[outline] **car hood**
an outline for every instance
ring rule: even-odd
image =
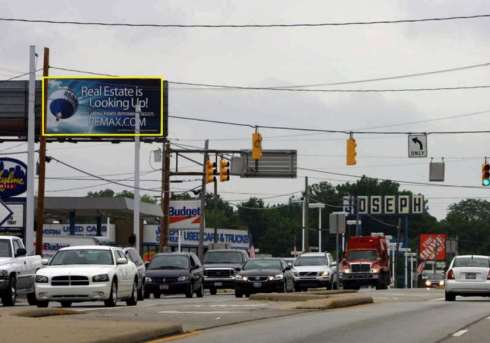
[[[73,275],[92,276],[102,274],[107,274],[112,275],[114,272],[114,266],[104,265],[65,265],[61,266],[48,266],[39,270],[37,274],[49,277],[58,276]]]
[[[282,271],[274,269],[252,269],[250,270],[245,270],[241,272],[240,271],[240,275],[245,276],[274,276],[278,274],[282,274]]]
[[[315,272],[328,271],[329,269],[329,267],[324,265],[325,266],[294,266],[293,269],[294,272]]]
[[[164,269],[159,269],[155,270],[147,270],[146,272],[146,276],[149,277],[171,277],[188,276],[189,272],[186,270],[165,269]]]
[[[228,264],[222,263],[224,264],[205,264],[204,267],[206,269],[237,269],[241,270],[243,266],[240,264]]]

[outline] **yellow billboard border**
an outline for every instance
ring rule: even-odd
[[[163,127],[164,123],[163,109],[165,99],[164,94],[164,84],[165,78],[161,76],[84,76],[65,76],[43,76],[42,81],[42,106],[41,129],[41,135],[44,137],[64,137],[68,138],[73,137],[143,137],[164,137],[164,131]],[[146,133],[142,133],[138,134],[134,133],[117,133],[109,134],[93,133],[95,134],[88,133],[68,134],[58,133],[54,134],[45,132],[45,99],[45,85],[47,88],[47,80],[51,80],[62,79],[60,80],[69,79],[94,79],[92,80],[103,79],[151,79],[160,80],[160,94],[161,98],[160,113],[160,131],[158,134]]]

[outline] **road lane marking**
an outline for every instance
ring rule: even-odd
[[[157,313],[162,314],[235,314],[242,313],[244,312],[228,311],[182,311],[172,310],[169,310],[165,311],[160,311]]]
[[[469,331],[466,329],[463,330],[460,330],[454,333],[453,336],[454,337],[459,337],[463,335],[467,332]]]
[[[198,335],[201,333],[198,331],[194,331],[186,333],[185,333],[169,337],[159,339],[150,341],[149,343],[161,343],[168,342],[176,340],[178,340],[194,336]]]

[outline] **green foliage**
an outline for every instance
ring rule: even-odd
[[[88,192],[86,197],[93,198],[134,198],[134,193],[130,191],[126,190],[120,191],[122,192],[116,193],[110,189],[106,189],[104,190],[93,192]],[[144,193],[141,197],[141,201],[143,202],[155,204],[157,203],[157,200],[150,195]]]

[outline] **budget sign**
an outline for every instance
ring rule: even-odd
[[[43,135],[49,137],[132,137],[136,136],[151,137],[164,136],[164,117],[163,113],[164,105],[164,92],[166,88],[163,84],[162,78],[158,77],[61,77],[57,76],[43,78],[43,92],[47,84],[47,93],[43,98]],[[135,132],[138,125],[140,129],[139,135]]]

